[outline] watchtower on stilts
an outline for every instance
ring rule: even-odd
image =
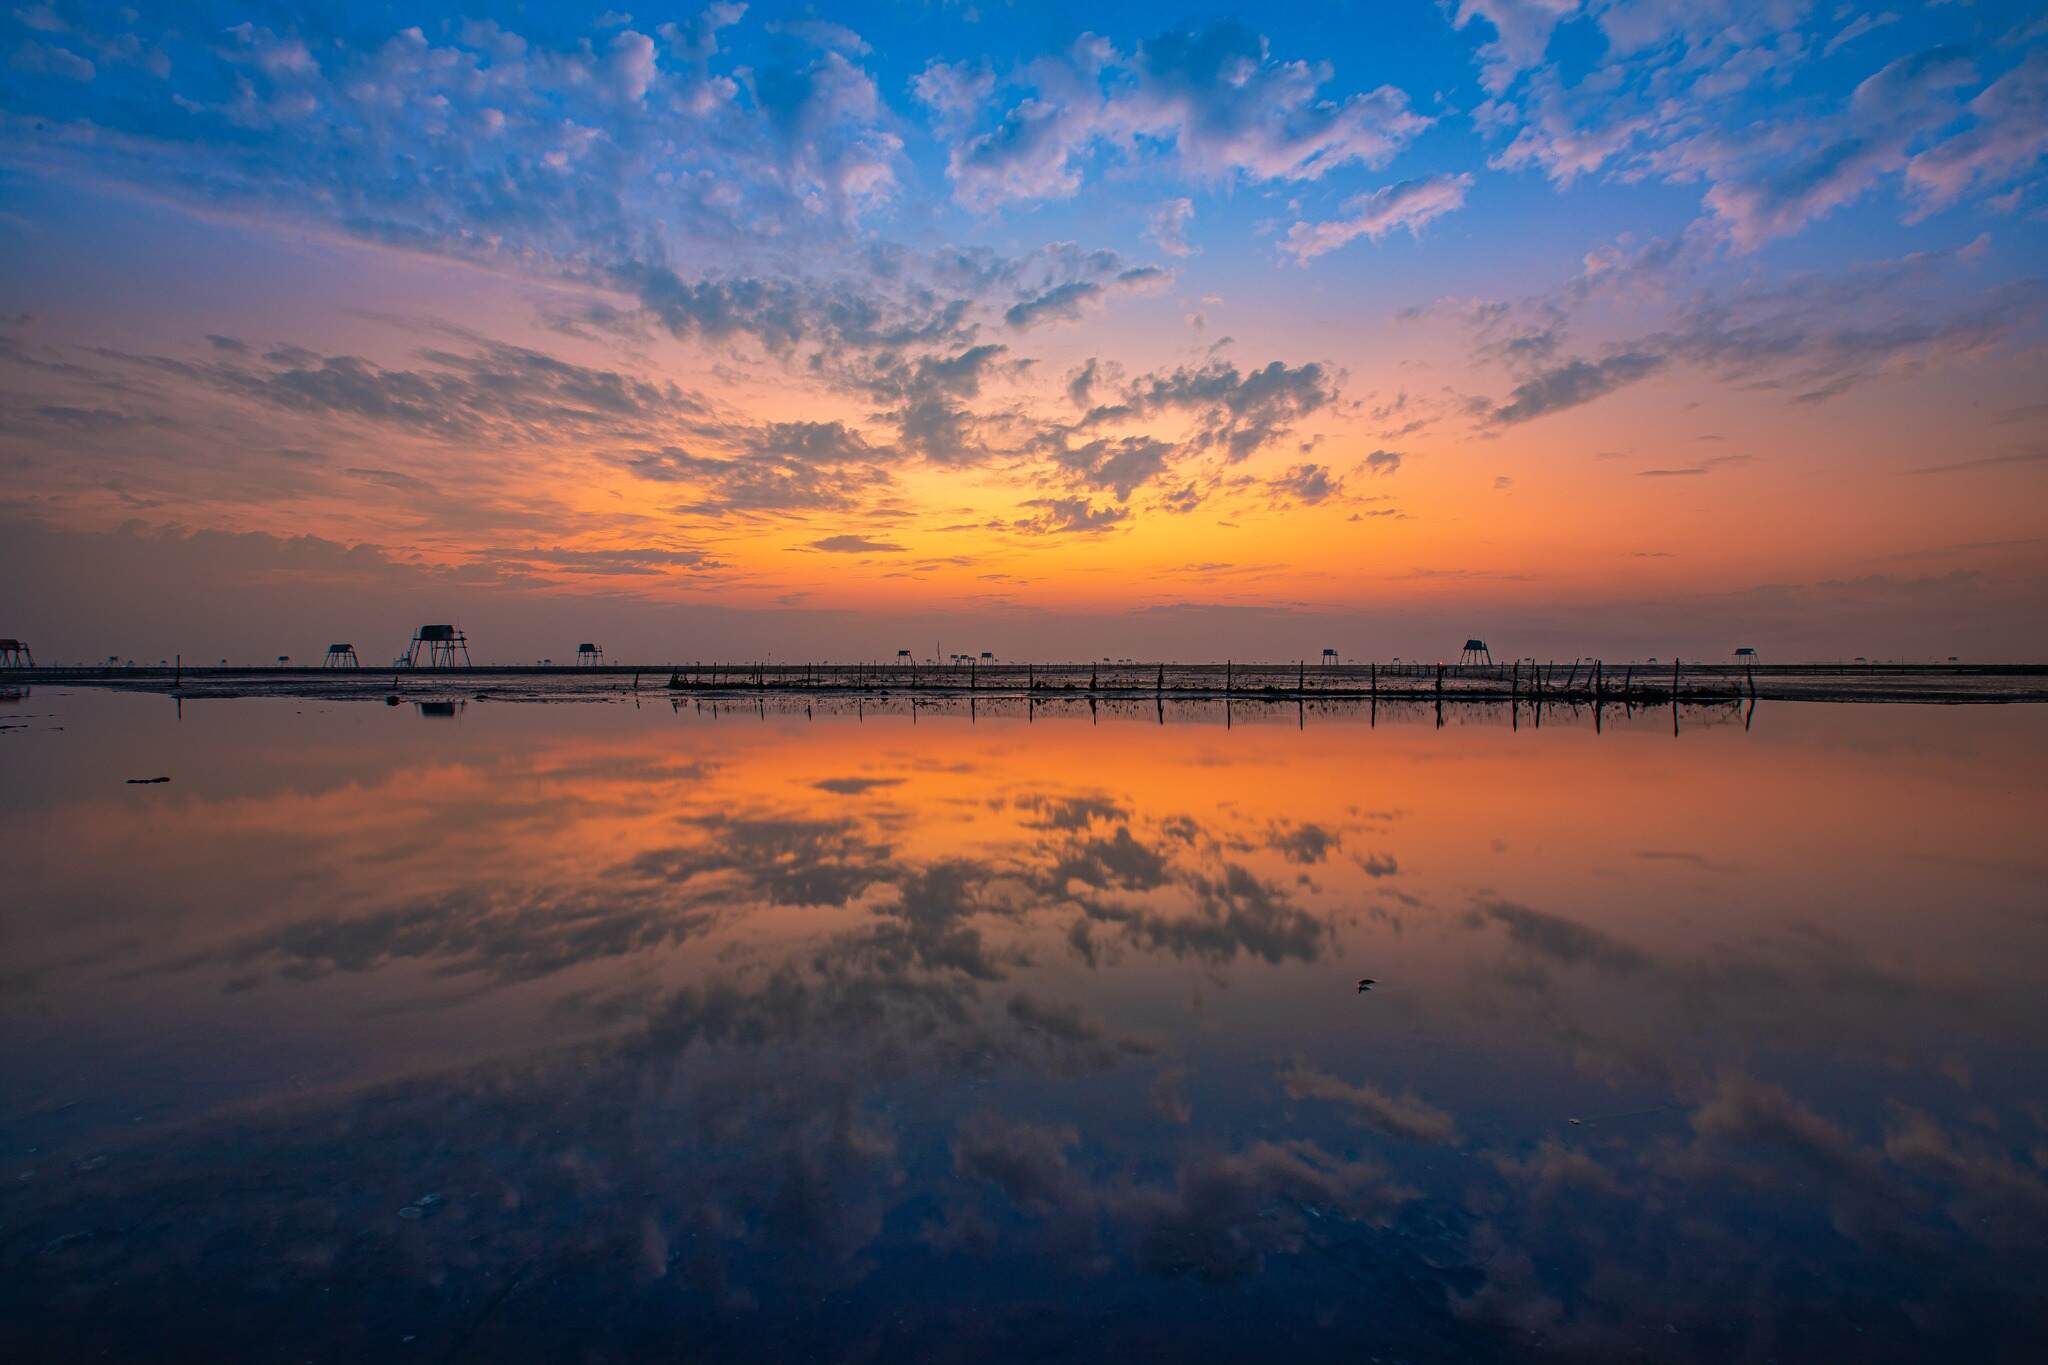
[[[359,667],[359,661],[352,643],[331,643],[328,647],[323,664],[324,668],[342,668],[355,669]]]
[[[32,651],[24,641],[12,638],[0,639],[0,668],[31,668],[35,666]]]
[[[456,666],[458,654],[463,668],[472,666],[465,635],[452,624],[430,624],[420,626],[410,644],[405,659],[407,667],[448,668]]]
[[[1493,661],[1487,644],[1483,639],[1469,638],[1464,644],[1459,661],[1460,665],[1481,664],[1491,665]]]
[[[580,643],[577,652],[577,666],[601,666],[604,662],[604,653],[600,645],[590,642]]]

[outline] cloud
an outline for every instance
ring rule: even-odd
[[[993,1185],[1020,1210],[1044,1216],[1092,1198],[1090,1190],[1069,1170],[1068,1153],[1080,1144],[1079,1133],[1069,1125],[1035,1125],[984,1112],[960,1121],[953,1138],[954,1169],[961,1175]]]
[[[1478,50],[1483,68],[1482,83],[1493,94],[1504,92],[1519,74],[1543,63],[1551,36],[1557,25],[1580,9],[1580,0],[1460,0],[1453,23],[1462,30],[1475,19],[1483,19],[1494,31],[1495,37]]]
[[[832,553],[902,553],[905,547],[889,542],[877,541],[853,534],[839,534],[809,542],[811,548]]]
[[[1083,486],[1112,491],[1120,503],[1127,502],[1137,488],[1166,472],[1179,453],[1175,445],[1149,437],[1135,436],[1123,438],[1100,438],[1074,448],[1061,443],[1050,452],[1055,465]]]
[[[1362,462],[1362,467],[1375,476],[1395,474],[1400,470],[1404,457],[1400,452],[1380,449],[1369,453]]]
[[[1182,258],[1195,254],[1196,249],[1187,242],[1187,230],[1195,215],[1194,202],[1186,196],[1167,200],[1156,207],[1148,217],[1147,236],[1166,254]]]
[[[1513,425],[1584,404],[1654,374],[1663,368],[1666,360],[1661,355],[1629,350],[1595,362],[1579,358],[1542,370],[1514,388],[1509,402],[1492,407],[1487,420],[1498,425]]]
[[[1343,1110],[1351,1121],[1397,1138],[1424,1143],[1456,1145],[1460,1139],[1452,1116],[1411,1094],[1400,1097],[1390,1096],[1368,1084],[1352,1084],[1298,1062],[1280,1077],[1285,1093],[1292,1099],[1314,1099],[1332,1104]]]
[[[114,364],[168,375],[235,398],[249,399],[301,415],[374,423],[450,440],[512,445],[603,435],[635,436],[703,413],[703,400],[672,383],[568,362],[534,349],[494,342],[456,328],[428,327],[429,334],[463,348],[427,347],[416,352],[417,366],[393,369],[359,356],[322,354],[296,345],[278,345],[256,354],[244,343],[210,339],[214,358],[199,360],[96,348],[90,354]]]
[[[1974,458],[1917,468],[1910,472],[1917,474],[1932,474],[1966,472],[2031,465],[2048,462],[2048,449]]]
[[[815,19],[772,20],[765,26],[768,32],[788,35],[814,47],[836,51],[850,57],[868,55],[872,50],[870,44],[851,28],[835,22]]]
[[[1077,280],[1057,285],[1036,296],[1019,301],[1005,312],[1004,320],[1011,327],[1021,331],[1048,321],[1077,321],[1088,311],[1117,294],[1155,292],[1171,280],[1171,275],[1160,267],[1144,266],[1125,270],[1109,281]]]
[[[1417,237],[1425,224],[1462,207],[1474,178],[1468,173],[1438,175],[1400,182],[1345,201],[1342,218],[1321,222],[1295,222],[1281,245],[1281,250],[1293,256],[1297,264],[1306,265],[1311,259],[1338,248],[1362,235],[1376,242],[1388,232],[1404,227]]]
[[[1227,1284],[1259,1273],[1268,1255],[1298,1250],[1304,1243],[1302,1206],[1331,1210],[1368,1225],[1384,1225],[1418,1192],[1393,1180],[1375,1163],[1338,1158],[1311,1141],[1255,1142],[1239,1152],[1191,1158],[1178,1168],[1171,1189],[1137,1185],[1108,1199],[1109,1213],[1132,1231],[1139,1268],[1158,1275]]]
[[[1559,188],[1603,170],[1617,181],[1704,185],[1702,201],[1725,240],[1741,252],[1794,233],[1863,198],[1889,177],[1902,176],[1914,220],[1972,193],[1992,193],[2021,182],[2045,152],[2041,91],[2048,60],[2035,48],[1963,105],[1957,97],[1980,81],[1979,66],[2002,60],[1998,49],[1938,44],[1895,58],[1859,84],[1837,109],[1780,96],[1820,48],[1824,57],[1899,18],[1891,13],[1859,14],[1835,34],[1814,30],[1816,16],[1806,6],[1745,6],[1735,18],[1723,6],[1580,5],[1570,0],[1464,0],[1456,16],[1460,26],[1485,17],[1499,36],[1479,51],[1490,99],[1474,110],[1474,121],[1489,135],[1513,134],[1489,164],[1503,170],[1541,168]],[[1608,40],[1605,58],[1573,79],[1567,63],[1547,60],[1548,40],[1560,21],[1589,12]]]
[[[1343,479],[1334,476],[1328,466],[1312,463],[1292,465],[1284,473],[1266,479],[1263,486],[1277,502],[1309,506],[1318,505],[1340,495],[1343,491]]]
[[[1117,403],[1097,405],[1084,417],[1084,425],[1126,421],[1176,409],[1195,414],[1196,426],[1187,443],[1194,449],[1220,449],[1231,462],[1241,461],[1263,446],[1289,434],[1297,422],[1336,401],[1336,378],[1325,366],[1313,362],[1291,367],[1277,360],[1245,373],[1229,362],[1213,360],[1203,365],[1141,375],[1125,384]]]
[[[1289,861],[1306,866],[1322,863],[1332,851],[1342,848],[1342,837],[1319,823],[1304,822],[1275,829],[1268,835],[1267,844]]]
[[[679,505],[678,511],[716,517],[749,514],[852,511],[893,486],[887,466],[902,458],[898,449],[870,444],[863,436],[839,423],[785,422],[754,428],[707,425],[702,430],[734,451],[728,456],[705,456],[675,445],[629,453],[620,462],[641,479],[696,486],[699,499]]]
[[[965,92],[959,68],[926,69],[919,96],[947,114],[948,174],[960,202],[985,212],[1009,203],[1068,198],[1078,191],[1094,153],[1105,149],[1132,161],[1163,160],[1182,175],[1199,181],[1295,181],[1315,179],[1344,164],[1382,165],[1432,121],[1411,111],[1406,96],[1389,85],[1335,100],[1321,91],[1330,73],[1306,62],[1275,60],[1262,37],[1227,21],[1204,30],[1163,32],[1126,55],[1100,36],[1085,33],[1064,54],[1038,59],[1012,75],[1007,84],[1023,93],[988,126],[971,132],[966,115],[981,108],[991,92],[977,83]]]
[[[2018,66],[1991,83],[1966,105],[1970,123],[1966,128],[1912,156],[1905,168],[1906,183],[1919,201],[1914,218],[1955,203],[1972,191],[2001,187],[2029,171],[2048,151],[2048,51],[2036,46]]]
[[[1831,57],[1841,48],[1859,38],[1879,29],[1899,22],[1901,16],[1893,12],[1884,12],[1876,14],[1859,13],[1827,42],[1822,53],[1823,58]]]
[[[1647,969],[1651,960],[1641,951],[1609,935],[1574,921],[1510,902],[1497,900],[1480,900],[1473,913],[1474,923],[1493,922],[1505,927],[1510,941],[1524,950],[1566,966],[1585,966],[1613,974],[1629,974]]]
[[[996,86],[996,77],[985,61],[950,63],[933,59],[911,81],[913,95],[929,109],[942,129],[957,128],[969,123],[989,104]]]
[[[1637,471],[1637,477],[1658,478],[1704,476],[1716,468],[1729,465],[1749,463],[1752,457],[1745,455],[1727,455],[1713,458],[1690,466],[1655,468]]]
[[[1012,521],[1012,529],[1036,535],[1075,533],[1094,534],[1108,531],[1130,517],[1128,508],[1111,506],[1096,508],[1088,498],[1069,498],[1032,499],[1024,502],[1023,507],[1040,509],[1034,516]]]
[[[1789,160],[1772,159],[1757,167],[1718,176],[1703,201],[1725,224],[1738,248],[1754,248],[1770,238],[1796,233],[1809,223],[1863,196],[1882,175],[1906,169],[1906,149],[1918,134],[1946,123],[1954,116],[1947,94],[1977,77],[1974,63],[1958,48],[1938,47],[1896,60],[1860,84],[1851,98],[1851,111],[1841,127],[1824,129],[1824,140]]]
[[[904,779],[892,778],[847,777],[820,780],[811,784],[816,789],[838,795],[863,795],[871,791],[885,789],[901,785]]]

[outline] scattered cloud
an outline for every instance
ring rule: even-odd
[[[1422,226],[1464,206],[1466,194],[1474,179],[1468,172],[1403,181],[1351,199],[1344,204],[1341,218],[1322,222],[1295,222],[1280,247],[1302,265],[1363,235],[1374,242],[1395,229],[1404,228],[1419,238]]]

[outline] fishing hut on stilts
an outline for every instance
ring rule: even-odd
[[[405,659],[406,667],[435,669],[456,667],[458,654],[461,667],[472,667],[465,634],[451,624],[429,624],[420,626],[410,643]]]

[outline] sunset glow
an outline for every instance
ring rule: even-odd
[[[1407,6],[1121,9],[1088,20],[1030,5],[716,6],[631,14],[545,3],[495,21],[439,6],[25,4],[0,21],[8,66],[0,91],[0,567],[35,587],[1,624],[59,658],[269,656],[353,637],[385,656],[420,619],[461,619],[489,659],[560,655],[593,634],[629,657],[870,657],[937,643],[1006,655],[1439,655],[1476,631],[1519,653],[1812,657],[2014,657],[2036,652],[2048,558],[2042,317],[2048,308],[2048,38],[2034,6],[1471,0]]]

